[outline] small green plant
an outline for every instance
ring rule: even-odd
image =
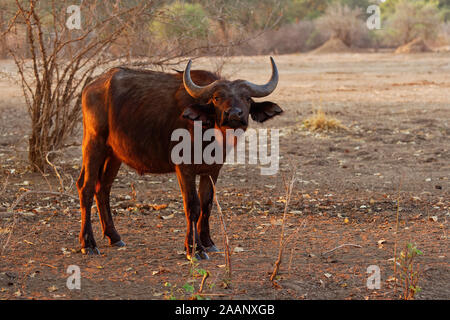
[[[190,296],[189,300],[202,300],[206,299],[200,294],[203,292],[204,285],[209,275],[208,271],[199,267],[199,263],[197,259],[193,257],[190,261],[190,273],[192,277],[192,281],[186,283],[183,287],[185,290]],[[199,288],[200,289],[196,292],[193,284],[190,283],[192,283],[196,283],[195,282],[197,278],[202,278]]]
[[[170,300],[184,299],[191,300],[203,300],[207,299],[202,294],[206,281],[209,276],[209,272],[199,267],[199,261],[194,257],[190,259],[190,268],[189,273],[192,278],[188,280],[184,283],[182,287],[177,287],[176,283],[173,285],[167,281],[164,285],[168,290],[164,294],[165,299]],[[198,290],[195,289],[195,284],[198,278],[202,279]],[[215,285],[209,285],[210,290]]]
[[[416,293],[420,292],[422,290],[418,285],[419,277],[419,273],[418,269],[415,265],[415,258],[418,256],[424,254],[414,245],[416,244],[408,243],[403,251],[401,251],[400,256],[398,261],[400,268],[400,276],[404,292],[402,297],[406,300],[410,300],[414,299]]]

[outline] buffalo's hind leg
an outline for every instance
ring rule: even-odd
[[[105,161],[106,149],[105,144],[97,139],[93,139],[91,140],[83,141],[83,166],[77,184],[78,194],[79,192],[81,215],[81,229],[79,239],[81,246],[81,252],[84,254],[100,254],[93,233],[91,221],[91,209],[96,185],[98,180],[99,172]]]
[[[99,216],[102,228],[103,236],[108,238],[111,246],[123,247],[125,244],[121,239],[119,234],[115,228],[111,212],[110,203],[110,193],[112,185],[121,165],[121,161],[111,152],[106,159],[103,166],[100,170],[99,175],[99,179],[96,186],[95,198],[96,200]]]
[[[201,214],[198,223],[198,228],[200,236],[201,241],[207,252],[218,252],[220,251],[215,245],[211,238],[210,233],[209,219],[212,207],[214,196],[214,191],[212,183],[209,175],[200,177],[199,190],[199,195],[201,207]],[[211,176],[211,177],[215,185],[217,180],[218,174],[215,174]]]

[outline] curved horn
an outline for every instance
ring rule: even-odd
[[[199,86],[194,83],[191,78],[190,73],[191,66],[192,62],[190,59],[184,71],[183,76],[183,80],[184,86],[189,95],[193,97],[194,98],[199,99],[207,97],[209,97],[211,90],[214,88],[215,82],[212,83],[206,86]]]
[[[257,85],[252,83],[248,81],[245,81],[246,86],[248,87],[250,91],[250,95],[253,97],[263,97],[267,96],[273,92],[277,86],[279,77],[278,76],[278,71],[275,63],[273,58],[271,57],[270,57],[272,68],[272,75],[270,79],[266,84],[262,85]]]

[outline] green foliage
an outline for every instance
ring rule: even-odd
[[[439,3],[438,7],[440,10],[442,18],[445,22],[450,21],[450,0],[440,0]]]
[[[194,292],[194,287],[193,285],[189,283],[185,283],[183,286],[183,290],[184,288],[185,290],[188,294],[193,294]]]
[[[285,17],[285,21],[290,22],[297,22],[301,20],[312,20],[324,13],[328,5],[329,0],[290,0],[286,5],[284,12]]]
[[[159,9],[158,19],[153,22],[150,27],[150,31],[157,37],[169,40],[172,39],[181,39],[185,38],[194,39],[207,39],[210,22],[207,13],[199,3],[189,3],[178,1],[176,1],[171,4],[165,6]]]
[[[335,0],[335,2],[338,2],[344,5],[346,5],[350,7],[351,8],[359,8],[363,10],[364,13],[368,7],[372,4],[377,3],[376,1],[370,0]]]

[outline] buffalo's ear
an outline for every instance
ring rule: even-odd
[[[255,121],[259,122],[263,122],[277,115],[282,113],[283,111],[278,105],[272,102],[268,101],[263,101],[265,102],[252,102],[250,110],[251,118]]]
[[[183,118],[193,121],[201,121],[203,127],[210,127],[214,126],[215,120],[215,115],[214,106],[210,105],[193,104],[185,108],[182,114]]]

